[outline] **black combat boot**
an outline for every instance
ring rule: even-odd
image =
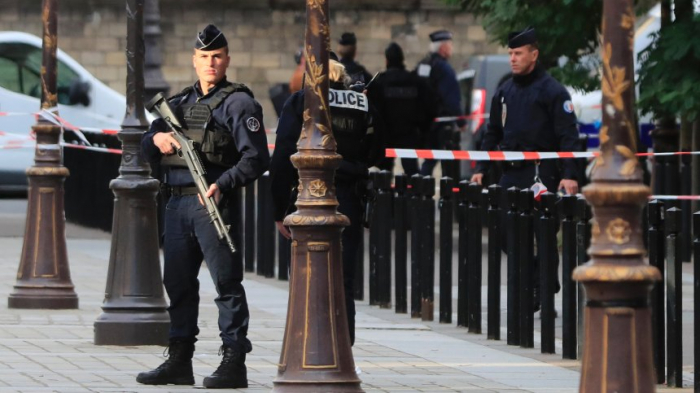
[[[246,354],[228,346],[222,345],[219,351],[219,355],[224,355],[220,365],[212,375],[204,378],[203,385],[206,388],[248,388],[247,375],[247,369],[245,363]]]
[[[155,369],[147,372],[143,372],[138,374],[136,381],[143,384],[154,385],[165,385],[169,384],[180,385],[194,385],[194,378],[192,364],[192,359],[195,347],[193,342],[189,341],[173,341],[166,351],[168,352],[166,361]]]

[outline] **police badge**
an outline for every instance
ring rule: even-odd
[[[505,125],[507,117],[507,106],[504,101],[504,99],[505,98],[501,97],[502,112],[501,117],[502,123],[502,127],[505,127]]]

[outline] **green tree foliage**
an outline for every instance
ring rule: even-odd
[[[655,34],[652,44],[642,52],[639,85],[640,91],[638,104],[643,113],[654,113],[657,118],[664,116],[674,117],[679,115],[691,121],[698,119],[700,114],[700,15],[690,13],[692,17],[682,19],[677,17],[675,21]]]

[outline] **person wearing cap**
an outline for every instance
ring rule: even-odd
[[[431,123],[436,114],[434,104],[426,82],[415,73],[406,69],[404,62],[404,54],[402,49],[397,43],[391,42],[385,50],[386,70],[378,75],[368,88],[368,96],[371,102],[375,104],[384,124],[386,132],[385,139],[386,146],[392,148],[417,149],[421,148],[421,138],[430,128]],[[401,163],[405,174],[411,176],[419,172],[418,159],[402,158]],[[393,171],[394,159],[384,157],[378,166],[378,168]]]
[[[499,150],[504,151],[575,151],[579,150],[577,121],[570,95],[566,89],[548,73],[538,61],[539,52],[536,32],[533,27],[509,35],[508,47],[512,77],[501,85],[494,94],[486,131],[483,138],[481,149],[487,151]],[[504,189],[512,187],[529,190],[536,182],[539,189],[541,183],[551,192],[555,193],[559,190],[565,190],[566,194],[575,195],[578,191],[576,160],[544,160],[540,162],[534,161],[504,161],[503,172],[498,184]],[[484,176],[490,166],[489,161],[479,161],[476,167],[476,172],[470,180],[481,184]],[[534,277],[536,295],[539,285],[539,275],[535,268]],[[537,301],[535,307],[540,308]]]
[[[332,51],[329,62],[329,108],[331,116],[331,127],[337,146],[337,153],[343,157],[335,175],[335,193],[339,204],[338,211],[350,219],[350,225],[344,228],[341,236],[344,289],[349,332],[351,343],[355,342],[355,313],[354,290],[355,267],[360,240],[363,235],[362,224],[363,210],[362,195],[368,175],[368,168],[374,165],[382,157],[384,152],[381,143],[381,127],[377,126],[373,106],[364,94],[349,89],[350,79],[343,66]],[[290,162],[290,157],[297,152],[297,145],[304,121],[304,89],[293,94],[286,102],[278,123],[275,147],[270,166],[270,174],[274,208],[273,212],[277,227],[281,234],[287,238],[291,238],[291,233],[283,224],[284,217],[295,210],[296,192],[295,187],[299,184],[297,171]]]
[[[222,344],[219,353],[223,358],[217,370],[203,381],[204,388],[247,388],[246,354],[253,349],[247,334],[250,315],[242,282],[243,270],[240,252],[232,253],[227,244],[219,240],[215,229],[200,199],[192,177],[185,163],[175,152],[180,146],[162,119],[156,119],[142,139],[142,152],[151,163],[159,163],[166,169],[164,185],[169,194],[164,221],[164,283],[170,302],[168,309],[170,320],[168,359],[154,370],[140,373],[136,382],[152,385],[194,385],[192,360],[198,333],[199,282],[197,277],[204,258],[218,295],[215,300],[219,312],[218,323]],[[241,216],[236,190],[254,181],[265,172],[269,164],[269,156],[261,106],[247,87],[227,80],[225,73],[230,61],[226,37],[215,26],[209,25],[196,36],[192,60],[198,81],[167,100],[186,130],[186,135],[193,140],[203,163],[210,188],[206,195],[218,201],[220,212],[231,228],[231,236],[237,244],[241,244],[240,220]]]
[[[452,33],[446,30],[439,30],[430,34],[430,53],[417,64],[416,71],[417,75],[427,81],[437,107],[437,117],[458,117],[463,115],[459,85],[454,70],[448,61],[452,57],[453,50]],[[443,122],[434,122],[427,136],[426,148],[433,149],[460,150],[459,143],[460,137],[459,132],[466,131],[466,123],[464,119],[459,119],[455,121]],[[459,165],[455,162],[446,160],[441,162],[443,176],[449,176],[456,180],[459,179]],[[427,158],[423,163],[421,169],[421,175],[428,176],[432,174],[437,162]]]
[[[372,76],[363,65],[355,61],[357,50],[357,39],[355,34],[351,32],[344,32],[339,40],[338,53],[340,59],[340,63],[345,67],[347,75],[349,76],[351,80],[350,84],[353,85],[357,83],[367,84],[371,81]]]

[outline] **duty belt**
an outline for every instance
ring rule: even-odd
[[[539,164],[539,160],[516,160],[514,161],[502,161],[503,164],[505,169],[510,169],[523,168],[536,165]]]
[[[195,195],[199,193],[197,187],[193,186],[169,186],[168,188],[171,196],[176,196]]]

